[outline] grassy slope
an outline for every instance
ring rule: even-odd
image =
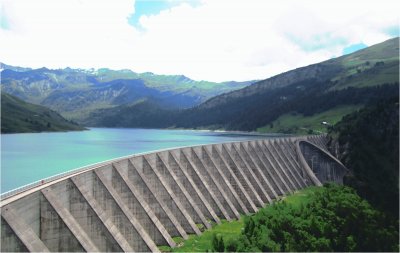
[[[40,132],[62,131],[83,130],[85,129],[72,122],[66,120],[56,112],[45,107],[28,103],[21,100],[6,93],[2,93],[1,98],[1,133],[6,133]]]
[[[311,196],[316,192],[322,189],[321,187],[313,186],[311,186],[295,193],[283,199],[285,202],[296,207],[296,208],[306,204],[311,200],[310,196]]]
[[[399,38],[396,38],[380,43],[339,58],[337,58],[337,63],[341,65],[345,70],[340,75],[332,79],[337,81],[337,84],[331,89],[334,90],[343,89],[347,87],[357,87],[361,88],[364,87],[380,85],[384,83],[389,83],[398,81],[399,75]]]
[[[240,220],[236,220],[229,222],[225,220],[221,220],[222,224],[214,226],[211,230],[206,230],[202,235],[198,236],[194,235],[190,235],[188,240],[182,242],[183,246],[179,247],[173,249],[173,252],[204,252],[211,248],[211,242],[213,234],[223,234],[226,239],[237,236],[241,231],[244,225],[242,217]]]
[[[394,38],[383,43],[377,44],[372,46],[348,55],[337,58],[331,61],[342,66],[343,70],[340,74],[331,80],[337,83],[328,91],[344,89],[350,87],[354,87],[361,88],[381,85],[385,83],[392,83],[398,81],[399,77],[399,53],[398,38]],[[361,108],[361,106],[340,106],[318,114],[308,117],[304,117],[300,114],[286,114],[282,115],[271,124],[258,128],[257,131],[262,132],[304,134],[308,134],[310,129],[316,132],[327,132],[326,127],[320,123],[324,121],[334,124],[341,120],[345,116]]]
[[[271,124],[257,129],[258,132],[267,133],[286,133],[307,134],[311,129],[314,133],[327,132],[327,127],[321,124],[321,122],[325,121],[333,125],[340,121],[342,117],[355,111],[361,108],[361,106],[339,106],[330,110],[310,116],[306,117],[300,114],[294,114],[296,113],[282,115]]]
[[[244,225],[244,217],[242,216],[240,220],[234,220],[230,222],[222,219],[222,224],[214,226],[211,230],[208,230],[199,236],[194,235],[190,235],[188,240],[184,241],[180,239],[174,238],[178,245],[183,245],[172,249],[170,247],[162,246],[159,247],[161,251],[167,252],[171,251],[176,252],[205,252],[211,248],[211,244],[212,238],[214,234],[219,234],[223,235],[224,240],[228,240],[231,238],[236,238],[241,232]],[[321,187],[309,187],[293,194],[283,199],[287,203],[297,207],[308,202],[312,194],[321,189]]]
[[[338,81],[336,85],[329,90],[337,90],[344,89],[348,87],[356,87],[360,88],[380,85],[386,83],[392,83],[398,81],[399,73],[399,58],[395,59],[390,59],[382,60],[383,65],[379,65],[377,60],[368,61],[364,61],[359,64],[355,64],[354,66],[346,65],[346,71],[339,76],[334,79]],[[346,64],[350,64],[347,61]]]

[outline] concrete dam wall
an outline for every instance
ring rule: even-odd
[[[1,251],[55,251],[59,252],[66,251],[157,251],[160,245],[176,246],[173,237],[187,238],[189,234],[201,234],[204,229],[210,228],[212,223],[221,223],[221,219],[231,220],[240,218],[240,214],[254,213],[260,208],[280,197],[311,185],[319,185],[324,182],[331,181],[341,182],[346,169],[341,163],[328,153],[326,146],[326,137],[316,136],[267,139],[180,148],[121,158],[95,166],[91,166],[10,194],[2,194],[1,209]]]

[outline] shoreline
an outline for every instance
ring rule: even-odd
[[[89,131],[92,129],[131,129],[154,130],[159,130],[184,131],[203,132],[227,134],[243,135],[254,136],[278,136],[276,137],[283,136],[296,136],[296,134],[276,133],[265,133],[254,131],[250,131],[228,130],[220,130],[204,129],[182,128],[156,128],[122,127],[97,127],[85,126],[84,129],[70,130],[51,131],[31,132],[20,132],[4,133],[0,133],[0,135],[26,134],[31,134],[54,133],[63,133],[72,132]]]

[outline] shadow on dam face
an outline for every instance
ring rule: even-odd
[[[326,146],[326,136],[313,136],[278,138],[216,144],[172,149],[121,158],[91,166],[48,179],[45,184],[38,183],[1,195],[1,252],[26,251],[42,252],[49,251],[61,252],[66,251],[120,252],[125,251],[157,251],[159,245],[177,246],[172,238],[178,236],[186,239],[189,234],[201,234],[199,227],[210,228],[212,222],[221,223],[220,219],[230,220],[239,218],[241,214],[255,213],[260,208],[278,198],[311,185],[319,185],[328,181],[342,183],[346,168],[335,158],[328,153]]]
[[[347,168],[336,158],[326,151],[320,148],[316,145],[307,141],[299,140],[297,145],[298,145],[300,152],[301,152],[306,163],[302,166],[308,167],[319,181],[319,182],[323,184],[329,182],[333,182],[339,184],[343,184],[343,178],[348,172]]]

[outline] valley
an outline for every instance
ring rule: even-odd
[[[0,122],[1,128],[0,163],[0,252],[358,252],[399,252],[399,176],[400,42],[399,17],[400,1],[318,1],[300,0],[278,1],[146,0],[103,1],[81,0],[3,0],[0,5]]]
[[[181,128],[227,130],[298,133],[319,133],[327,131],[326,127],[321,127],[321,122],[325,121],[333,124],[338,121],[344,116],[361,108],[367,104],[391,97],[398,93],[398,68],[399,64],[398,51],[399,38],[395,38],[359,51],[352,54],[290,71],[253,84],[244,88],[214,97],[199,105],[183,110],[174,110],[169,108],[161,107],[154,102],[148,101],[132,105],[123,105],[111,108],[107,108],[94,112],[85,124],[92,126],[121,127],[134,127]],[[295,116],[292,120],[289,115]]]
[[[2,91],[18,97],[28,102],[42,105],[57,111],[65,117],[78,122],[83,122],[90,117],[90,113],[100,109],[116,107],[120,105],[131,105],[146,100],[151,100],[156,102],[158,106],[174,109],[180,109],[192,107],[216,95],[245,87],[254,81],[242,82],[225,82],[219,83],[204,81],[194,81],[182,75],[156,75],[152,73],[136,73],[130,70],[90,69],[49,69],[45,68],[33,69],[17,67],[1,64],[3,70],[1,74],[2,81],[1,86]]]
[[[344,116],[359,109],[368,104],[391,97],[399,91],[399,38],[394,38],[353,53],[319,63],[285,72],[261,81],[215,83],[204,81],[195,81],[181,75],[170,76],[147,73],[139,74],[129,70],[92,69],[88,70],[70,68],[54,70],[44,68],[35,70],[4,65],[2,75],[2,90],[29,102],[40,104],[58,112],[66,118],[85,126],[98,127],[163,128],[178,128],[247,131],[297,133],[308,134],[326,132],[326,126],[321,126],[322,120],[334,125]]]

